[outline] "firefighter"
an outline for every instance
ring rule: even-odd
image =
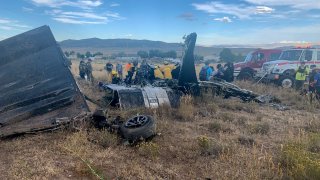
[[[164,64],[160,69],[160,70],[163,74],[164,75],[164,79],[172,79],[172,71],[174,68],[174,66],[169,64],[166,60],[164,63]]]
[[[157,64],[154,69],[154,75],[156,79],[164,79],[164,77],[161,71],[160,72],[160,68]]]
[[[309,72],[308,67],[304,64],[306,63],[302,61],[300,65],[296,71],[295,78],[295,86],[296,90],[302,90],[304,83]]]
[[[119,78],[119,74],[116,72],[118,71],[112,70],[111,74],[112,80],[112,84],[117,84],[122,80]]]

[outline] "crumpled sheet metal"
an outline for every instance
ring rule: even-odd
[[[111,106],[118,106],[122,109],[126,109],[142,107],[152,108],[156,108],[162,105],[168,105],[172,107],[176,107],[180,100],[180,96],[181,96],[179,92],[174,92],[172,89],[163,87],[143,86],[145,87],[138,86],[134,86],[128,87],[120,85],[112,84],[104,84],[103,87],[104,89],[113,91],[110,103]]]
[[[57,127],[57,119],[74,117],[84,111],[89,111],[86,103],[75,82],[71,73],[67,66],[67,62],[60,48],[57,44],[51,31],[48,26],[43,26],[2,41],[0,41],[0,137],[16,134]]]

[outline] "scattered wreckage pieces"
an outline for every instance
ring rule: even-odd
[[[208,82],[206,81],[201,81],[200,83],[200,87],[206,90],[211,89],[213,95],[219,95],[224,97],[225,98],[236,97],[241,99],[242,101],[247,102],[255,102],[260,104],[267,105],[281,111],[288,110],[289,108],[288,106],[282,105],[280,100],[274,96],[270,95],[261,95],[245,89],[242,89],[234,84],[226,82],[226,81],[219,79],[214,79]]]
[[[82,112],[87,112],[88,108],[86,103],[76,84],[68,67],[70,64],[65,58],[52,33],[48,26],[43,26],[35,29],[7,39],[0,42],[0,133],[0,137],[10,136],[11,135],[50,129],[54,129],[65,123],[69,123],[71,121]]]

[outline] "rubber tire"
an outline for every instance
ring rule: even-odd
[[[295,81],[294,77],[286,75],[284,75],[279,78],[279,82],[278,85],[284,88],[293,88],[295,83]],[[292,83],[291,87],[284,87],[282,84],[282,83],[285,79],[289,79],[293,82]]]
[[[134,128],[129,128],[125,127],[126,122],[123,123],[120,127],[120,135],[125,139],[129,141],[134,142],[142,138],[143,139],[147,139],[155,135],[156,133],[156,124],[154,119],[150,116],[145,116],[148,118],[148,122],[142,126]]]
[[[248,71],[241,71],[238,76],[237,79],[240,80],[252,80],[253,78],[253,73]]]

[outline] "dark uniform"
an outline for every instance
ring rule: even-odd
[[[85,79],[86,69],[86,65],[84,61],[80,61],[79,68],[79,74],[82,79]]]
[[[93,79],[92,70],[91,60],[89,60],[86,64],[86,73],[88,81],[91,81],[92,83]]]

